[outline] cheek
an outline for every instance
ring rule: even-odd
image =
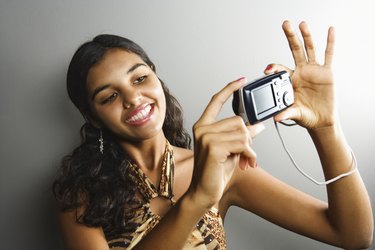
[[[158,87],[157,94],[160,105],[160,108],[163,114],[165,115],[166,109],[166,100],[164,92],[162,88],[160,87],[159,89]]]
[[[148,96],[152,96],[152,98],[156,99],[160,107],[159,107],[163,113],[165,113],[166,105],[165,95],[160,81],[156,77],[155,81],[153,81],[152,85],[151,83],[147,89]]]
[[[122,109],[117,105],[113,105],[111,106],[105,107],[101,107],[101,108],[94,110],[96,111],[96,115],[98,119],[100,122],[108,127],[110,127],[114,124],[121,121],[121,115]]]

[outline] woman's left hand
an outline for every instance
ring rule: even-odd
[[[295,100],[294,104],[284,111],[274,117],[275,121],[278,121],[290,119],[295,121],[300,125],[308,129],[313,129],[326,127],[334,125],[336,120],[336,111],[334,94],[333,73],[331,67],[333,57],[334,43],[334,28],[330,27],[328,33],[325,55],[325,61],[323,65],[317,64],[314,46],[310,32],[306,23],[302,22],[299,26],[304,42],[304,47],[298,38],[296,33],[293,31],[289,22],[285,21],[282,26],[294,58],[295,64],[295,69],[294,71],[284,66],[277,64],[271,64],[266,68],[265,73],[269,74],[285,70],[290,74],[294,90]]]

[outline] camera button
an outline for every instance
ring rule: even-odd
[[[293,102],[293,98],[291,94],[287,91],[286,91],[283,96],[283,101],[286,106],[290,106]]]

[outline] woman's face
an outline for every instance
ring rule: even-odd
[[[165,96],[159,79],[150,67],[136,54],[119,49],[110,49],[104,56],[102,60],[91,68],[88,74],[87,81],[87,91],[91,110],[94,116],[96,126],[104,127],[113,132],[120,140],[137,141],[148,139],[162,132],[162,128],[166,111]]]

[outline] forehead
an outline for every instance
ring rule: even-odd
[[[137,63],[145,63],[137,54],[129,52],[125,50],[114,48],[116,49],[111,49],[106,52],[101,60],[90,69],[87,76],[87,88],[94,84],[95,85],[100,82],[106,82],[110,78],[126,74],[127,70]]]

